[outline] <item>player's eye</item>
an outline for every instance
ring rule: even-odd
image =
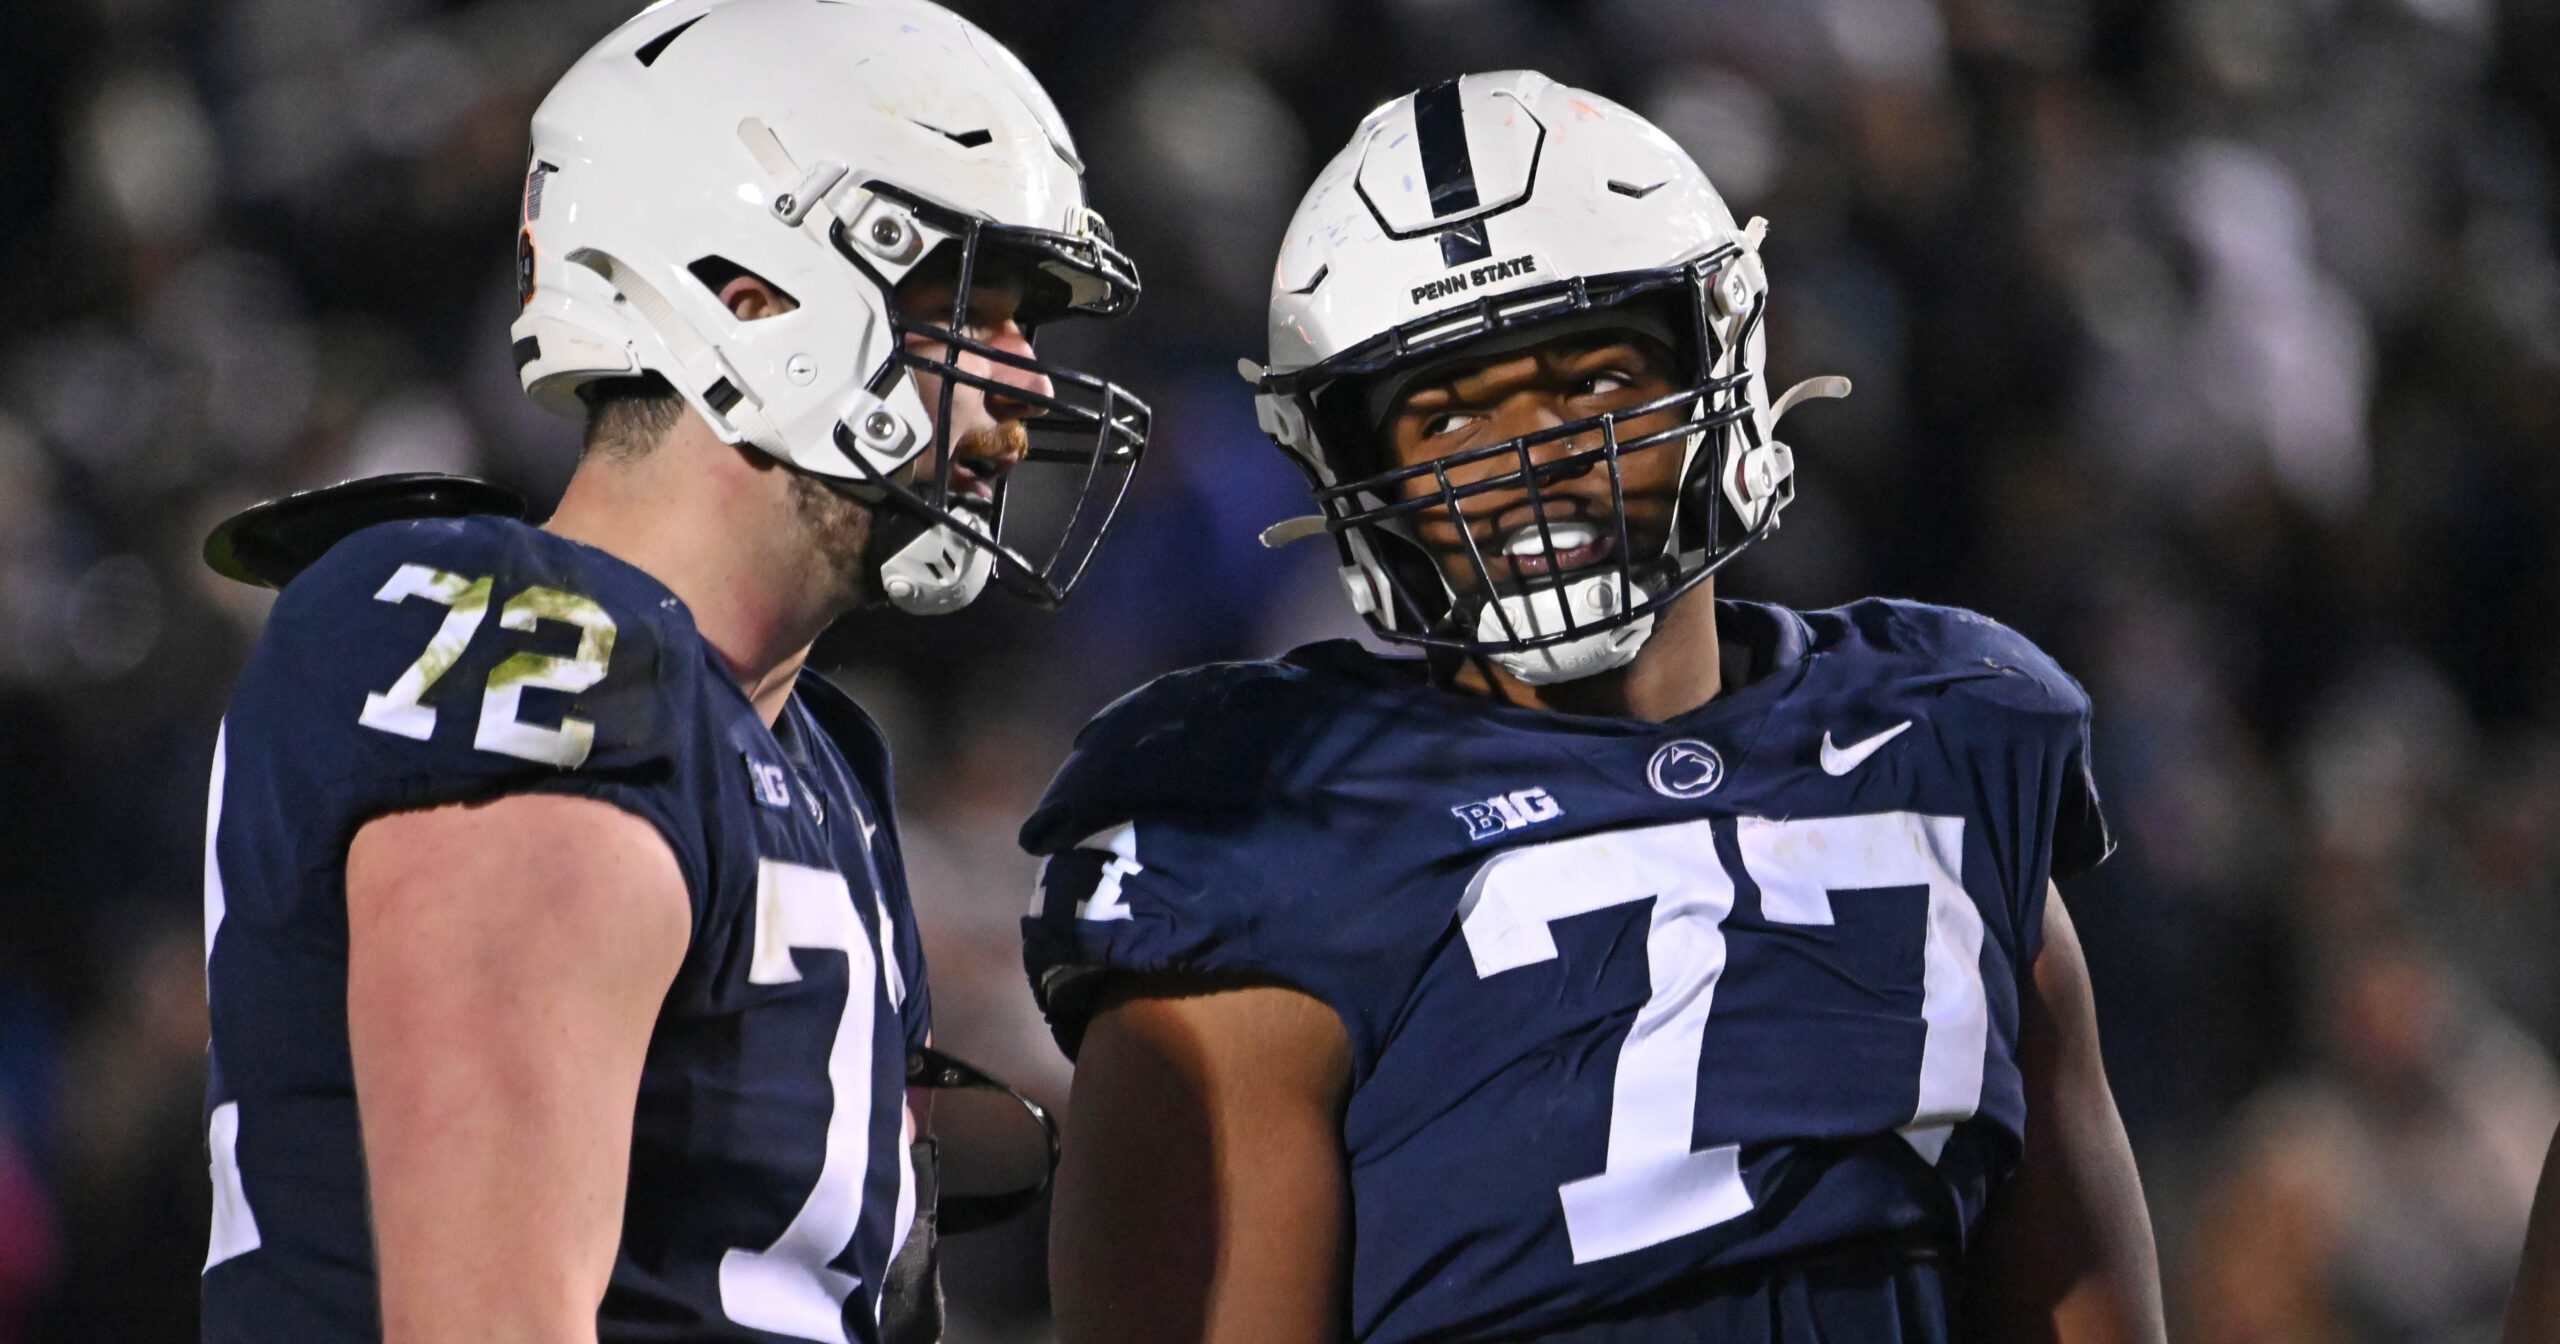
[[[1615,370],[1606,370],[1583,376],[1573,385],[1572,394],[1578,398],[1588,398],[1609,395],[1632,386],[1634,381],[1628,376]]]
[[[1013,321],[1018,305],[1015,299],[1010,295],[990,298],[975,306],[970,316],[972,330],[969,334],[986,338],[1001,334],[1004,328]]]
[[[1469,412],[1448,411],[1432,415],[1424,423],[1423,436],[1426,440],[1435,439],[1473,424],[1479,417]]]

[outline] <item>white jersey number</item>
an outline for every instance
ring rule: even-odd
[[[569,657],[519,651],[491,669],[473,745],[480,749],[565,768],[580,766],[593,746],[594,724],[567,716],[556,729],[519,722],[521,693],[530,687],[582,692],[604,678],[618,630],[615,621],[593,599],[537,585],[515,595],[501,608],[501,628],[531,632],[545,618],[576,625],[581,633],[578,649]],[[417,597],[446,606],[449,611],[420,656],[385,691],[369,693],[357,720],[361,725],[423,742],[433,736],[439,711],[422,703],[423,697],[458,660],[487,616],[494,581],[488,575],[474,579],[412,563],[401,565],[374,597],[393,604]]]
[[[1576,1264],[1626,1254],[1730,1220],[1754,1207],[1739,1170],[1739,1144],[1692,1149],[1701,1063],[1716,987],[1727,965],[1724,923],[1732,913],[1736,889],[1716,852],[1710,823],[1703,819],[1532,845],[1497,855],[1477,872],[1460,906],[1461,928],[1479,976],[1487,977],[1556,958],[1552,921],[1647,899],[1653,900],[1646,942],[1650,992],[1628,1032],[1615,1069],[1606,1162],[1601,1173],[1562,1184],[1559,1195]],[[1834,896],[1918,886],[1927,891],[1923,1010],[1926,1025],[1917,1108],[1900,1132],[1925,1158],[1937,1159],[1952,1128],[1980,1106],[1988,1017],[1979,959],[1984,926],[1960,883],[1963,819],[1897,813],[1783,822],[1742,817],[1737,834],[1746,869],[1761,890],[1763,917],[1774,923],[1832,925]]]
[[[827,1126],[821,1172],[809,1196],[779,1238],[765,1249],[736,1248],[723,1255],[718,1274],[722,1311],[737,1324],[799,1338],[848,1344],[843,1322],[844,1303],[860,1285],[855,1277],[829,1266],[853,1240],[859,1224],[869,1162],[872,1107],[872,1052],[878,960],[854,906],[847,881],[840,873],[767,859],[759,862],[755,940],[749,972],[750,984],[779,984],[800,981],[793,948],[841,951],[848,959],[848,991],[827,1064],[834,1105]]]
[[[237,1100],[216,1104],[207,1120],[207,1147],[213,1199],[205,1271],[260,1247],[262,1240],[257,1221],[247,1197],[238,1160],[240,1109]],[[209,1002],[212,957],[227,910],[226,888],[219,861],[218,847],[227,769],[227,722],[218,730],[210,777],[205,834],[204,888],[205,948]]]

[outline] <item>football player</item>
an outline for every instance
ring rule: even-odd
[[[1355,609],[1421,658],[1378,657],[1347,641],[1164,677],[1097,718],[1022,835],[1047,864],[1027,933],[1027,970],[1076,1071],[1053,1223],[1053,1289],[1066,1341],[1728,1341],[2161,1340],[2157,1270],[2137,1175],[2102,1071],[2082,953],[2051,883],[2104,857],[2083,690],[2025,638],[1972,613],[1882,599],[1811,613],[1715,598],[1713,575],[1772,530],[1791,495],[1792,455],[1772,431],[1792,402],[1847,389],[1822,379],[1772,401],[1765,387],[1762,227],[1740,228],[1688,156],[1626,108],[1527,72],[1438,83],[1375,111],[1300,204],[1276,268],[1261,422],[1311,478],[1321,513],[1265,537],[1328,536]]]
[[[514,354],[532,395],[588,417],[587,446],[558,510],[541,529],[502,517],[414,518],[353,530],[286,585],[226,717],[213,762],[205,877],[212,1043],[208,1129],[216,1202],[202,1291],[208,1342],[930,1340],[930,1182],[910,1158],[909,1063],[928,1033],[928,993],[894,831],[884,741],[856,704],[803,667],[811,641],[844,610],[881,601],[928,615],[964,607],[991,581],[1052,601],[1073,582],[1144,443],[1146,410],[1110,384],[1036,359],[1029,336],[1045,320],[1125,311],[1139,286],[1085,201],[1075,146],[1041,87],[987,34],[924,0],[676,0],[647,8],[577,61],[536,112],[518,252],[525,301]],[[1034,511],[1054,529],[1029,535],[1003,507],[1024,465],[1068,473]]]

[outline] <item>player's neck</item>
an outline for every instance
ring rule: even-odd
[[[1664,721],[1699,707],[1727,689],[1711,579],[1658,616],[1654,631],[1633,661],[1617,671],[1557,684],[1534,687],[1489,661],[1463,665],[1453,679],[1453,688],[1529,707],[1567,713]]]
[[[744,449],[722,443],[688,413],[649,454],[623,462],[592,453],[582,460],[545,530],[599,548],[652,576],[686,605],[701,636],[712,646],[768,725],[778,719],[813,640],[842,610],[836,582],[807,554],[783,469]]]

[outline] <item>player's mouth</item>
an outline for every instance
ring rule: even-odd
[[[951,463],[947,477],[945,501],[952,506],[975,506],[983,509],[992,507],[995,496],[994,473],[983,472],[971,458],[962,457]],[[928,459],[919,458],[912,487],[929,499],[933,497],[938,472]]]
[[[1514,530],[1504,539],[1502,550],[1516,575],[1526,576],[1568,572],[1605,561],[1615,550],[1615,538],[1592,522],[1580,519],[1549,520],[1542,529],[1535,521]]]
[[[947,470],[947,502],[953,505],[972,505],[991,510],[1000,494],[1002,483],[1016,465],[1027,457],[1029,449],[1027,433],[1018,423],[1007,422],[990,428],[975,429],[962,434],[956,443],[938,443],[935,449],[917,457],[912,468],[917,489],[930,492],[936,480]],[[946,470],[942,460],[946,454],[949,459]]]

